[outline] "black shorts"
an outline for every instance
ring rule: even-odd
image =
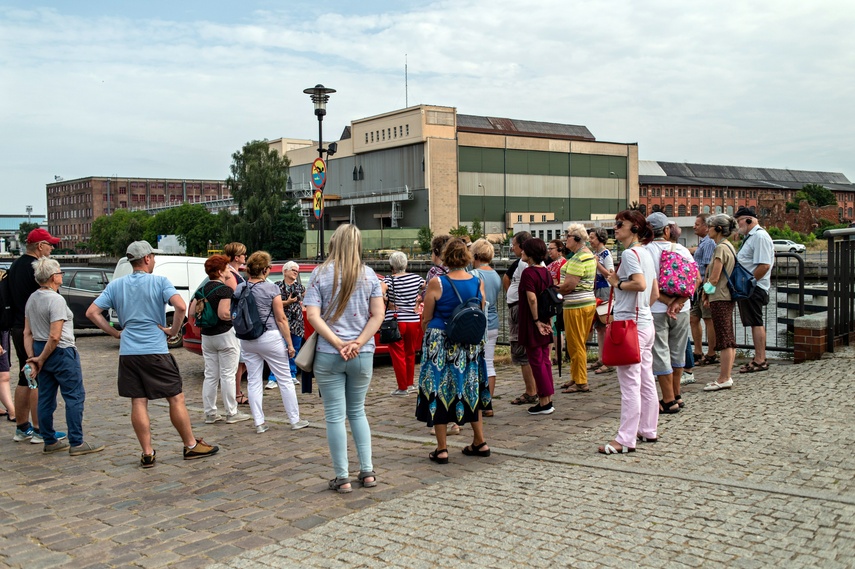
[[[0,331],[0,346],[1,344],[4,352],[0,357],[0,373],[9,372],[11,368],[11,357],[10,350],[9,331]]]
[[[750,298],[737,301],[739,309],[740,316],[743,326],[764,326],[763,313],[763,309],[769,302],[768,291],[756,286]]]
[[[148,355],[125,355],[119,357],[118,380],[118,392],[121,397],[138,398],[145,398],[150,400],[167,398],[175,396],[183,392],[182,379],[176,362],[172,354],[150,354]]]

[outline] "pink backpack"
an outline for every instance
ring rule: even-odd
[[[658,284],[661,294],[674,297],[690,297],[694,294],[699,274],[698,268],[694,260],[690,260],[675,251],[675,244],[671,243],[670,251],[666,250],[661,253],[659,269]]]

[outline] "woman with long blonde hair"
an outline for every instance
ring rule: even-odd
[[[347,437],[344,418],[349,422],[360,462],[359,482],[365,487],[375,487],[377,483],[372,461],[371,433],[364,409],[364,401],[373,373],[374,337],[384,318],[384,302],[380,281],[373,270],[362,263],[362,244],[361,235],[356,225],[342,224],[335,232],[330,240],[328,258],[313,271],[304,301],[309,322],[318,334],[313,370],[323,399],[328,442],[336,477],[329,481],[328,487],[340,493],[352,492],[348,466]]]

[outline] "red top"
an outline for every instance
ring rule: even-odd
[[[552,279],[546,267],[540,266],[529,266],[522,273],[519,286],[520,295],[519,310],[519,343],[524,346],[540,346],[549,344],[553,341],[552,334],[542,335],[538,330],[528,303],[527,292],[532,291],[536,296],[552,284]]]

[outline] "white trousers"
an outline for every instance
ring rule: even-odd
[[[217,389],[221,388],[224,407],[227,414],[234,415],[237,411],[235,380],[239,357],[240,345],[232,328],[228,331],[217,335],[202,335],[202,352],[204,360],[204,378],[202,388],[202,397],[205,414],[216,414],[218,410],[216,405]]]
[[[286,347],[278,330],[268,330],[256,340],[241,340],[242,353],[247,367],[248,387],[248,397],[251,411],[256,426],[263,424],[265,420],[262,404],[263,394],[263,366],[265,361],[277,380],[282,379],[286,381],[277,381],[285,411],[291,424],[300,422],[299,409],[296,393],[290,372],[289,358]]]

